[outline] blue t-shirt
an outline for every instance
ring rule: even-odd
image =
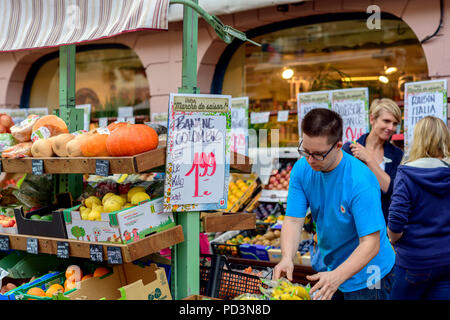
[[[356,158],[344,152],[342,159],[336,168],[329,172],[318,172],[313,170],[304,157],[296,162],[291,173],[287,204],[286,215],[303,219],[309,206],[313,217],[316,222],[318,243],[323,259],[328,271],[334,270],[348,258],[359,244],[359,238],[375,232],[380,231],[380,248],[378,254],[359,272],[342,284],[339,288],[342,292],[351,292],[372,286],[390,272],[395,262],[395,254],[386,234],[386,226],[381,206],[379,184],[375,176],[366,165]]]

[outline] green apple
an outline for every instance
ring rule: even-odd
[[[33,220],[40,220],[41,218],[41,216],[37,214],[35,214],[31,216],[30,219]]]

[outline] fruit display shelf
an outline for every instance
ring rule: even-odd
[[[113,247],[120,248],[123,263],[129,263],[146,256],[152,253],[156,253],[163,249],[167,248],[180,243],[184,241],[184,236],[182,226],[178,225],[171,228],[151,235],[135,242],[127,244],[118,244],[98,242],[90,242],[77,240],[45,237],[17,234],[9,234],[1,233],[0,236],[9,238],[9,248],[13,250],[27,251],[27,243],[29,238],[37,239],[38,245],[37,249],[39,253],[50,254],[56,255],[58,250],[58,242],[66,242],[69,246],[69,256],[74,257],[90,259],[90,244],[100,245],[103,250],[103,261],[108,261],[108,257],[107,253],[108,247]]]
[[[67,174],[71,173],[90,174],[96,174],[98,164],[96,160],[108,160],[109,168],[108,174],[125,173],[129,174],[134,173],[142,173],[150,170],[155,171],[164,171],[166,156],[166,148],[163,144],[156,149],[132,156],[116,157],[46,157],[39,158],[35,157],[16,158],[18,159],[6,158],[1,158],[1,171],[11,173],[33,173],[33,161],[38,160],[42,160],[43,169],[41,173],[50,174]],[[232,152],[230,158],[230,169],[234,171],[245,172],[251,172],[251,162],[248,157]]]

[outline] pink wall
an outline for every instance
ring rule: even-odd
[[[367,7],[373,4],[379,6],[382,12],[387,12],[402,18],[412,29],[420,40],[434,32],[439,24],[439,0],[330,0],[315,0],[305,2],[299,5],[289,5],[289,12],[279,12],[276,7],[272,7],[220,16],[223,23],[244,31],[274,22],[313,15],[328,13],[353,12],[366,12]],[[164,32],[141,32],[128,34],[109,39],[100,40],[93,43],[123,43],[136,51],[146,69],[151,96],[150,103],[152,112],[166,112],[169,93],[176,92],[181,85],[182,39],[182,22],[169,23],[169,30]],[[19,105],[24,79],[32,63],[45,54],[56,49],[44,49],[0,54],[0,105]],[[217,62],[227,44],[218,38],[210,26],[200,19],[199,23],[198,44],[198,83],[201,93],[209,93],[212,79]],[[422,45],[427,59],[430,79],[446,78],[450,80],[450,36],[447,32],[450,27],[450,0],[444,0],[444,24],[437,36]]]

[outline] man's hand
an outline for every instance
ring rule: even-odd
[[[273,271],[273,275],[272,279],[274,280],[278,280],[281,276],[286,276],[286,278],[290,281],[292,281],[292,277],[293,273],[294,265],[292,261],[288,259],[283,259],[274,267]]]
[[[333,294],[337,291],[339,286],[345,281],[339,274],[339,273],[335,271],[324,272],[320,272],[316,274],[309,276],[308,274],[307,279],[311,281],[319,281],[310,289],[310,295],[319,290],[313,299],[314,300],[331,300]]]

